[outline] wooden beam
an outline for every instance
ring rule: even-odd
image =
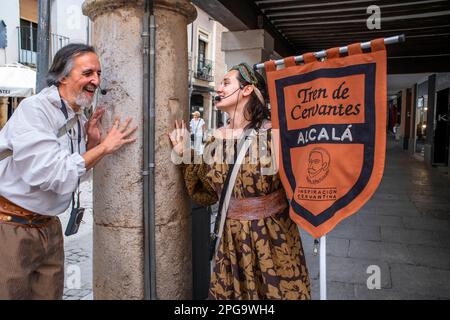
[[[315,0],[316,1],[285,1],[269,2],[265,3],[262,1],[255,1],[260,8],[264,10],[274,9],[278,8],[282,9],[286,7],[294,7],[300,9],[306,10],[310,8],[333,7],[341,7],[346,5],[350,6],[354,6],[358,4],[364,4],[364,3],[368,5],[373,4],[378,4],[382,2],[378,0],[372,1],[344,1],[348,3],[343,4],[342,1]],[[385,2],[397,2],[392,0],[393,1],[382,1]]]
[[[275,26],[281,23],[290,22],[321,21],[329,19],[338,19],[342,20],[355,19],[366,19],[370,17],[370,14],[367,14],[366,9],[368,8],[360,8],[357,10],[346,12],[329,12],[305,14],[304,12],[295,13],[294,15],[292,9],[289,14],[274,16],[268,16]],[[397,8],[392,8],[381,10],[381,18],[383,19],[400,15],[408,15],[438,12],[446,10],[450,10],[450,2],[446,2],[441,4],[431,5],[428,4],[412,6],[405,6]]]
[[[301,26],[290,26],[278,27],[279,30],[284,33],[290,31],[305,32],[303,33],[312,32],[319,32],[324,33],[336,31],[371,31],[367,29],[366,22],[339,23],[322,25],[318,24]],[[381,26],[382,30],[388,31],[391,29],[406,28],[418,26],[429,27],[437,27],[449,24],[450,19],[450,15],[437,18],[420,19],[412,20],[393,21],[389,21],[381,22]]]
[[[347,36],[357,35],[374,36],[372,35],[380,34],[385,37],[391,35],[399,34],[409,32],[407,33],[420,34],[438,33],[446,31],[450,29],[450,24],[440,26],[418,27],[413,27],[403,28],[384,30],[385,29],[377,30],[351,31],[342,31],[340,30],[332,31],[328,33],[310,32],[307,33],[299,31],[290,31],[284,32],[285,36],[289,37],[289,39],[294,39],[323,38],[332,37],[343,35],[349,35]]]
[[[325,42],[342,40],[345,41],[362,41],[364,42],[373,39],[381,37],[385,37],[394,36],[399,34],[399,32],[389,32],[381,33],[370,33],[355,35],[338,34],[327,36],[308,36],[310,37],[295,36],[289,37],[293,43],[306,42]],[[434,31],[436,32],[400,32],[404,34],[408,39],[421,38],[440,38],[438,37],[449,35],[450,30],[445,31],[441,30],[440,32]]]
[[[369,4],[361,4],[350,4],[338,6],[329,6],[318,8],[305,8],[303,9],[294,7],[278,10],[267,9],[263,11],[269,18],[274,18],[279,16],[288,15],[308,16],[319,15],[327,16],[328,15],[333,15],[337,13],[342,13],[342,14],[363,12],[366,13]],[[408,1],[387,3],[384,2],[378,5],[382,14],[389,12],[401,12],[407,10],[413,10],[417,9],[424,10],[429,10],[433,8],[437,11],[441,8],[446,8],[448,5],[448,1],[444,0],[436,0],[425,2],[423,1],[412,0]]]
[[[428,13],[416,14],[409,15],[409,14],[404,15],[400,15],[392,17],[382,18],[381,20],[381,24],[388,23],[410,23],[410,24],[414,21],[418,22],[420,21],[429,19],[434,20],[439,20],[443,19],[448,23],[450,15],[450,10],[445,11]],[[309,21],[301,22],[289,22],[277,23],[276,26],[280,28],[292,26],[296,27],[319,26],[326,27],[332,26],[361,25],[366,25],[367,18],[361,19],[339,19],[328,21],[318,20],[314,22]]]
[[[334,30],[345,31],[368,31],[365,21],[364,23],[356,23],[336,24],[334,29],[329,27],[333,27],[333,25],[317,25],[295,26],[287,26],[278,28],[283,32],[294,31],[304,32],[308,32],[321,31],[326,33]],[[438,27],[444,25],[449,24],[450,19],[450,15],[440,18],[426,19],[422,19],[418,21],[389,21],[381,23],[381,30],[386,30],[398,28],[406,28],[419,26],[428,27]]]

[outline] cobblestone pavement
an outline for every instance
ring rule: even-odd
[[[448,171],[430,167],[401,150],[400,144],[389,139],[387,149],[386,169],[380,186],[370,201],[356,214],[346,219],[327,235],[326,247],[327,251],[327,299],[450,299],[450,182]],[[312,283],[312,299],[319,299],[319,256],[312,256],[313,240],[306,232],[301,231],[305,253]],[[367,282],[372,273],[367,273],[367,268],[372,265],[379,266],[381,273],[381,289],[368,289]]]
[[[65,236],[65,284],[63,299],[68,300],[92,299],[92,228],[93,224],[92,209],[92,171],[80,185],[81,195],[81,206],[85,208],[85,212],[83,218],[83,222],[80,226],[78,233],[68,237]],[[70,214],[70,208],[64,214],[60,215],[61,222],[64,230],[65,230]]]
[[[388,140],[386,166],[382,181],[377,191],[370,201],[356,214],[346,219],[327,235],[327,299],[450,299],[450,180],[447,172],[436,168],[431,168],[402,150],[398,143]],[[92,186],[90,178],[82,184],[82,202],[86,209],[85,222],[77,235],[66,238],[66,286],[63,299],[92,299]],[[300,229],[312,284],[312,299],[319,299],[319,256],[313,256],[313,238]],[[368,276],[367,268],[372,265],[378,266],[381,272],[381,289],[368,290],[367,283]],[[68,212],[60,217],[64,228],[67,222]],[[74,280],[79,268],[80,281],[78,286]]]

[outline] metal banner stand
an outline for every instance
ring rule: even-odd
[[[385,45],[398,43],[406,41],[405,40],[405,36],[406,35],[403,34],[399,35],[386,38],[384,38],[384,43]],[[320,58],[325,58],[326,56],[326,50],[322,50],[314,53],[315,57],[319,59]],[[361,48],[364,49],[369,49],[370,47],[370,41],[368,42],[361,43]],[[346,53],[348,52],[348,48],[349,47],[345,46],[339,48],[339,53]],[[274,60],[276,66],[283,65],[284,65],[284,59]],[[263,69],[264,67],[264,63],[261,63],[254,65],[255,70],[256,69]],[[296,56],[294,57],[296,62],[303,62],[303,57],[301,54],[300,56]]]
[[[327,300],[326,275],[326,234],[320,238],[320,267],[319,271],[320,287],[320,300]],[[399,43],[405,41],[405,34],[384,38],[384,45]],[[314,53],[316,58],[326,58],[326,51],[322,50]],[[361,49],[369,49],[371,45],[370,42],[361,43]],[[339,48],[339,53],[347,53],[349,47],[345,46]],[[254,64],[254,69],[264,69],[264,63]],[[284,65],[284,59],[280,59],[275,61],[274,60],[276,66]],[[302,55],[296,56],[294,58],[296,62],[303,62],[303,56]]]
[[[326,235],[325,235],[320,238],[320,267],[319,271],[320,287],[320,300],[327,300],[327,296],[326,277]]]

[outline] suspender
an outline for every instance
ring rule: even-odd
[[[78,152],[80,151],[81,135],[81,126],[78,118],[78,114],[75,117],[70,120],[59,130],[61,132],[64,128],[64,130],[63,134],[68,133],[73,127],[76,122],[78,126],[77,136]],[[68,117],[68,112],[65,104],[63,100],[61,100],[61,105],[62,103],[61,109],[67,121]],[[76,190],[72,194],[72,211],[75,207],[75,196]],[[74,152],[74,148],[73,143],[72,136],[70,136],[71,153],[73,154]],[[78,194],[76,208],[79,208],[80,204],[80,198]],[[70,129],[68,125],[72,120],[73,120],[75,120],[71,126]],[[77,191],[79,188],[80,178],[79,180],[78,178],[78,184]]]
[[[59,129],[57,134],[57,138],[60,138],[68,132],[74,127],[77,122],[80,128],[78,115],[76,115],[76,116],[67,121],[64,125]],[[0,153],[0,162],[8,157],[13,155],[13,151],[9,149],[7,149],[1,152]],[[61,109],[66,119],[67,120],[68,118],[68,112],[66,107],[63,101],[61,99],[62,105]],[[80,133],[80,129],[79,130],[78,132]]]

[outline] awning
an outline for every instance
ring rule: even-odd
[[[18,63],[14,63],[0,66],[0,96],[7,97],[27,97],[33,95],[35,92],[36,76],[36,72],[32,69]]]

